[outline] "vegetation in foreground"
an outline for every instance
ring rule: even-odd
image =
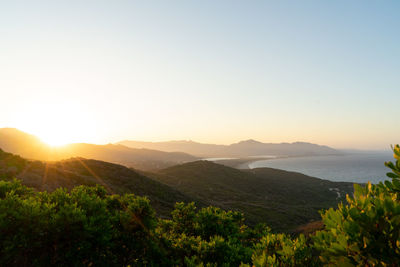
[[[400,146],[395,146],[394,151],[395,163],[385,163],[392,171],[387,175],[393,180],[375,185],[369,184],[365,186],[355,185],[354,196],[347,196],[347,204],[340,204],[337,209],[330,209],[321,213],[325,229],[308,236],[301,235],[295,236],[273,233],[264,225],[249,227],[245,225],[243,215],[237,212],[225,211],[215,207],[204,208],[197,210],[194,204],[177,203],[170,219],[157,219],[148,199],[130,194],[120,195],[108,195],[105,189],[100,186],[91,187],[79,186],[68,192],[64,189],[59,189],[51,193],[45,192],[36,192],[16,181],[0,181],[0,266],[50,265],[85,266],[168,265],[187,266],[318,266],[328,265],[341,266],[398,266],[400,259]]]

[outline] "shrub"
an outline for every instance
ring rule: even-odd
[[[270,233],[263,238],[260,243],[255,246],[252,258],[253,265],[257,267],[266,266],[321,266],[321,263],[314,253],[312,246],[309,241],[305,236],[301,234],[297,237],[293,238],[286,234],[274,234]]]
[[[175,265],[198,265],[207,264],[212,266],[217,265],[237,266],[243,262],[250,262],[252,253],[251,242],[259,241],[247,238],[249,237],[255,239],[255,235],[249,232],[247,227],[244,224],[244,218],[242,214],[237,212],[227,211],[214,207],[208,207],[197,211],[194,203],[185,204],[183,203],[177,203],[173,212],[171,220],[160,220],[157,232],[160,238],[167,248],[169,254],[169,258],[175,259]]]
[[[398,145],[394,147],[394,152],[396,163],[386,163],[387,166],[391,168],[393,172],[387,175],[393,180],[375,185],[369,183],[365,186],[355,185],[354,197],[347,196],[347,205],[340,204],[338,210],[330,209],[321,215],[326,227],[324,231],[317,232],[314,238],[315,246],[321,253],[321,258],[324,263],[338,265],[363,266],[397,266],[400,261],[400,212],[399,191],[400,179],[399,174],[400,160],[400,148]]]
[[[55,265],[66,265],[70,266],[89,265],[103,266],[132,264],[137,265],[144,265],[150,262],[157,262],[160,258],[158,249],[154,242],[151,234],[156,224],[154,212],[146,198],[138,197],[132,195],[116,196],[105,195],[105,188],[80,186],[75,188],[69,193],[63,189],[59,189],[52,193],[43,192],[36,193],[23,186],[17,181],[11,182],[0,182],[0,236],[0,266]]]

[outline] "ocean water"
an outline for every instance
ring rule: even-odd
[[[332,156],[318,156],[287,158],[281,158],[257,161],[250,163],[249,168],[267,167],[298,172],[311,176],[334,181],[341,181],[363,183],[370,181],[373,183],[378,183],[385,180],[391,180],[385,174],[391,170],[384,166],[384,161],[393,161],[393,154],[389,152],[383,152],[381,153],[360,153]]]

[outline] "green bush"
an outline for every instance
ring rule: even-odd
[[[365,186],[355,185],[354,196],[347,196],[347,204],[340,204],[337,209],[330,209],[321,213],[325,228],[307,237],[303,235],[293,236],[286,234],[272,233],[266,225],[259,225],[253,228],[245,225],[243,215],[237,212],[227,211],[214,207],[209,207],[198,210],[194,204],[177,203],[170,220],[157,218],[147,198],[135,196],[131,194],[119,195],[108,195],[102,186],[78,186],[69,192],[63,188],[52,192],[37,192],[24,186],[18,180],[0,181],[0,266],[47,266],[51,265],[72,266],[250,266],[399,266],[400,260],[400,146],[393,147],[396,163],[385,163],[393,171],[387,174],[393,180],[375,185],[369,183]]]
[[[251,258],[252,250],[249,244],[255,241],[248,238],[252,236],[244,222],[244,218],[242,214],[237,212],[227,211],[214,207],[208,207],[197,211],[194,203],[185,204],[183,203],[177,203],[173,212],[171,220],[160,220],[157,230],[159,237],[165,245],[169,254],[169,257],[175,259],[175,265],[196,265],[207,264],[212,266],[217,265],[237,266],[243,262],[250,262]]]
[[[147,199],[131,195],[117,196],[106,195],[104,188],[79,186],[74,189],[69,193],[65,190],[59,189],[52,193],[43,192],[36,193],[23,186],[18,182],[0,182],[0,236],[0,266],[55,265],[66,265],[70,266],[89,265],[103,266],[132,264],[139,265],[156,261],[161,257],[151,235],[156,223],[154,213]]]
[[[312,246],[306,238],[302,234],[295,238],[293,238],[286,234],[268,234],[255,246],[252,258],[253,265],[257,267],[266,266],[321,266],[319,259],[314,254]]]

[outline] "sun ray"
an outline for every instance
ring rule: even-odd
[[[79,158],[76,158],[89,173],[103,186],[107,189],[107,191],[113,194],[114,194],[113,190],[111,189],[107,183],[105,183],[103,179],[99,176],[88,166]]]
[[[104,182],[102,178],[95,173],[89,166],[79,158],[77,158],[78,162],[80,162],[85,169],[90,172],[92,176],[99,181],[101,185],[102,185],[106,188],[109,193],[114,194],[116,193]],[[128,207],[122,203],[123,207],[131,214],[133,221],[137,222],[145,231],[149,232],[149,231],[145,225],[143,223],[141,219],[136,216],[132,211],[128,209]]]
[[[21,176],[25,175],[25,173],[29,170],[32,165],[32,162],[28,162],[30,163],[26,164],[22,171],[21,171],[19,175]]]
[[[65,166],[63,161],[59,161],[59,162],[61,166],[61,170],[62,172],[66,177],[67,179],[67,174]]]
[[[42,189],[45,189],[42,187],[44,187],[47,180],[48,171],[49,167],[49,163],[47,162],[45,162],[45,166],[44,173],[41,184]]]

